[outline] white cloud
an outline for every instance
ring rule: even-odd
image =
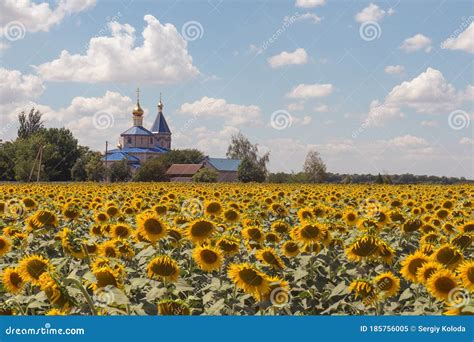
[[[292,123],[293,123],[298,126],[305,126],[311,123],[312,121],[312,117],[308,116],[305,116],[301,118],[300,117],[292,116]]]
[[[387,141],[388,145],[391,146],[401,148],[415,148],[424,146],[428,145],[428,143],[425,139],[417,137],[410,135],[407,135],[403,136],[397,137]]]
[[[286,96],[290,98],[301,99],[305,100],[311,98],[325,97],[329,95],[333,92],[334,88],[332,84],[300,84],[293,88]]]
[[[474,22],[471,22],[468,28],[462,32],[456,37],[451,37],[446,40],[441,44],[442,48],[446,49],[455,50],[459,50],[464,51],[470,53],[474,53]]]
[[[168,23],[163,25],[152,15],[145,15],[144,20],[148,23],[142,32],[143,40],[142,46],[136,46],[135,30],[131,25],[114,22],[108,23],[111,33],[111,37],[97,37],[91,39],[85,55],[76,54],[72,55],[64,49],[58,59],[35,67],[37,71],[45,80],[54,81],[69,81],[93,83],[98,82],[127,82],[131,80],[135,82],[164,84],[178,82],[198,75],[199,71],[192,63],[192,59],[187,50],[187,43],[178,32],[174,25]]]
[[[214,157],[225,157],[227,149],[231,136],[238,133],[239,131],[236,127],[228,126],[224,126],[219,130],[214,131],[205,126],[200,126],[189,129],[179,131],[179,134],[173,134],[172,144],[178,148],[188,148],[191,146],[202,151],[207,155]]]
[[[405,39],[403,43],[400,47],[403,50],[407,52],[413,52],[421,50],[423,50],[426,52],[430,52],[432,48],[431,41],[431,39],[427,37],[422,34],[417,34],[412,37]]]
[[[304,103],[300,102],[296,103],[292,103],[288,104],[287,109],[289,111],[300,111],[304,110]]]
[[[0,68],[0,104],[16,103],[38,98],[43,92],[45,88],[41,79],[37,76],[30,74],[25,75],[17,70],[9,70],[4,68]]]
[[[371,4],[355,15],[355,20],[360,23],[368,22],[369,21],[373,21],[377,22],[381,20],[382,20],[386,13],[384,10],[380,9],[378,5],[371,3]]]
[[[400,74],[404,72],[405,71],[404,66],[400,65],[388,65],[390,66],[386,66],[384,70],[387,74]]]
[[[370,107],[369,114],[366,121],[370,124],[377,125],[383,124],[386,120],[396,117],[403,117],[401,110],[402,107],[413,109],[418,113],[427,114],[434,114],[449,113],[454,110],[460,108],[463,103],[472,99],[474,92],[472,86],[468,86],[465,91],[457,91],[444,77],[440,71],[432,68],[427,68],[427,70],[411,80],[403,82],[393,88],[385,98],[382,104],[378,99],[371,102]]]
[[[465,137],[464,137],[458,142],[462,145],[472,145],[474,148],[474,140],[473,138]]]
[[[296,19],[296,21],[308,21],[314,24],[321,22],[322,18],[317,15],[313,13],[308,12],[298,16]]]
[[[299,48],[292,52],[288,52],[284,51],[277,55],[271,57],[267,60],[269,64],[272,68],[277,68],[288,65],[297,65],[306,64],[308,60],[308,56],[306,52],[303,48]]]
[[[250,105],[248,106],[228,103],[223,99],[210,98],[206,96],[192,103],[186,103],[182,104],[178,112],[182,114],[186,114],[206,118],[223,118],[226,124],[232,125],[255,124],[259,124],[261,121],[261,111],[259,107],[255,105]]]
[[[28,32],[48,31],[53,26],[58,24],[68,16],[89,9],[95,5],[96,0],[64,0],[58,1],[56,8],[51,8],[48,2],[36,3],[30,0],[2,0],[0,3],[0,11],[2,14],[0,17],[0,32],[2,32],[9,22],[19,21],[25,27]]]
[[[330,110],[330,108],[326,105],[320,105],[316,107],[315,106],[314,111],[319,113],[324,112],[329,112]]]
[[[307,8],[312,8],[325,5],[326,0],[296,0],[295,5],[296,7]]]

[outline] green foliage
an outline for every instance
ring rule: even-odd
[[[18,136],[19,139],[25,139],[41,131],[44,127],[43,123],[41,119],[43,115],[37,110],[33,107],[30,111],[27,117],[25,111],[21,112],[18,117],[19,121]]]
[[[326,166],[322,160],[318,152],[313,150],[308,152],[303,168],[303,169],[307,176],[309,182],[314,183],[319,183],[323,182],[326,176]]]
[[[252,163],[256,167],[260,169],[260,174],[262,171],[265,176],[268,174],[267,165],[269,161],[269,152],[260,157],[258,153],[258,144],[252,144],[243,134],[239,132],[238,134],[232,136],[228,148],[226,155],[229,158],[242,160],[246,159]]]
[[[168,179],[166,174],[167,166],[162,158],[152,158],[143,163],[133,178],[134,181],[144,181],[142,182],[151,181],[167,181]]]
[[[0,181],[11,181],[15,179],[14,169],[15,165],[15,145],[11,142],[6,142],[4,143],[0,143]]]
[[[217,182],[218,176],[219,174],[215,170],[207,168],[203,168],[197,172],[191,179],[195,182],[212,183]]]
[[[104,163],[102,160],[102,156],[101,153],[93,151],[89,151],[86,158],[85,165],[85,169],[88,181],[93,181],[97,182],[101,181],[105,179],[106,171]]]
[[[92,151],[87,147],[83,146],[79,146],[80,155],[73,166],[71,170],[71,174],[72,180],[77,181],[102,181],[105,177],[105,166],[102,160],[102,155],[98,152]]]
[[[265,171],[258,165],[253,162],[249,158],[245,157],[241,162],[238,168],[238,179],[244,183],[249,182],[264,182],[266,178]]]
[[[177,150],[172,150],[165,154],[162,158],[165,165],[169,166],[173,164],[196,164],[201,163],[205,156],[202,152],[196,149],[175,149]]]
[[[109,178],[111,182],[123,182],[128,181],[132,178],[132,174],[130,166],[128,165],[128,161],[125,159],[119,162],[115,162],[110,166],[109,171]]]
[[[226,155],[229,158],[241,160],[238,170],[238,179],[243,182],[264,182],[268,173],[267,166],[269,160],[269,152],[260,157],[258,153],[258,144],[253,144],[240,132],[237,134],[232,136]]]

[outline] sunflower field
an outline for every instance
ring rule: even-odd
[[[473,250],[474,220],[473,207],[474,185],[443,186],[433,185],[310,185],[157,183],[95,184],[40,184],[0,184],[0,313],[10,315],[359,315],[460,315],[474,313],[474,271]]]

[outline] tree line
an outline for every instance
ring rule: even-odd
[[[172,150],[162,156],[150,159],[142,164],[134,173],[127,160],[111,163],[106,169],[102,153],[90,150],[87,146],[80,146],[71,131],[65,128],[45,128],[40,111],[33,108],[27,113],[21,112],[18,117],[19,122],[18,135],[14,141],[0,142],[0,181],[27,181],[31,180],[50,181],[101,181],[108,180],[112,182],[129,181],[169,181],[166,170],[173,164],[199,164],[205,159],[204,153],[196,149],[188,149]],[[468,182],[465,178],[443,177],[406,174],[399,175],[343,174],[327,172],[325,164],[317,151],[309,151],[307,155],[301,172],[291,173],[269,173],[268,168],[270,153],[260,153],[258,144],[254,144],[240,132],[231,137],[226,155],[228,158],[241,160],[236,174],[240,182],[302,183],[374,183],[385,184],[416,183],[431,183],[448,184]],[[204,167],[193,176],[194,182],[217,182],[218,172]]]

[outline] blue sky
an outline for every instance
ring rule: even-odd
[[[473,63],[474,43],[474,7],[470,1],[337,1],[309,0],[260,2],[250,1],[106,1],[84,0],[52,2],[6,0],[0,5],[1,97],[1,139],[12,139],[16,130],[15,113],[35,103],[44,113],[48,126],[69,127],[84,145],[101,150],[105,141],[117,142],[119,134],[131,125],[131,111],[135,101],[135,88],[141,88],[140,102],[146,113],[145,125],[150,125],[155,116],[159,93],[163,93],[164,111],[173,133],[173,148],[198,147],[210,156],[224,156],[229,137],[239,130],[271,154],[270,170],[275,171],[300,171],[308,150],[318,149],[331,172],[370,173],[410,173],[473,177],[474,109]]]

